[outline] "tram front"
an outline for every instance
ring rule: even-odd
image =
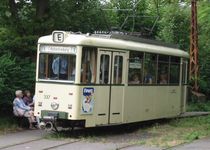
[[[74,126],[84,126],[84,120],[78,120],[78,113],[76,108],[79,104],[77,103],[78,95],[79,90],[75,83],[77,82],[77,74],[79,62],[80,54],[80,46],[72,45],[73,41],[69,44],[68,39],[65,43],[67,36],[65,32],[53,32],[52,36],[41,37],[38,42],[37,61],[36,81],[35,98],[35,116],[40,117],[41,121],[41,127],[44,128],[51,129],[57,126],[67,127]]]

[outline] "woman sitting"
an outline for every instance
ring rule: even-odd
[[[24,93],[24,95],[23,100],[26,105],[32,107],[34,107],[34,103],[32,97],[31,96],[31,92],[29,90],[25,90]]]
[[[33,123],[35,122],[35,118],[31,107],[27,106],[24,102],[22,98],[23,96],[23,94],[21,90],[17,90],[15,93],[16,97],[13,102],[13,112],[15,116],[20,117],[24,117],[28,118],[30,126],[28,127],[31,129],[33,129]]]

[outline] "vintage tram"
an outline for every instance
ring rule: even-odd
[[[66,127],[75,127],[73,126],[88,127],[102,126],[131,123],[155,119],[175,117],[186,111],[185,108],[187,92],[187,78],[188,60],[189,56],[187,52],[180,50],[173,46],[155,41],[143,39],[126,35],[122,35],[112,34],[108,35],[90,34],[80,34],[69,32],[59,31],[55,31],[50,35],[41,37],[38,41],[35,99],[35,115],[40,117],[43,125],[50,129],[57,126]]]

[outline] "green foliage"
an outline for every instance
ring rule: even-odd
[[[200,90],[204,93],[209,97],[210,97],[210,37],[209,39],[210,31],[210,7],[209,2],[205,1],[198,3],[200,4],[198,8],[200,10],[198,14],[199,32],[199,55],[200,73]]]
[[[15,64],[15,60],[11,58],[11,55],[10,54],[6,54],[0,57],[0,92],[3,92],[4,91],[5,83],[6,78],[8,74],[8,71],[11,71],[11,68],[12,70]]]
[[[36,45],[38,37],[52,33],[53,30],[60,30],[88,32],[92,32],[96,30],[109,30],[113,27],[127,31],[141,32],[144,36],[144,33],[148,33],[150,38],[161,40],[170,43],[178,44],[181,49],[189,50],[190,18],[190,1],[186,1],[182,6],[179,0],[170,1],[164,0],[142,0],[136,5],[137,0],[122,0],[118,1],[114,0],[107,1],[99,0],[61,0],[47,0],[43,1],[39,0],[32,0],[32,3],[22,0],[18,3],[11,4],[8,2],[16,2],[13,0],[4,0],[0,2],[0,66],[1,70],[0,83],[0,107],[2,111],[8,106],[10,106],[14,96],[13,94],[16,89],[29,89],[33,90],[34,86],[35,73]],[[199,81],[201,91],[210,97],[210,37],[210,6],[208,0],[198,1],[199,46],[199,50],[200,76]],[[115,9],[131,9],[134,11],[118,11]],[[157,15],[159,18],[153,27]],[[134,15],[138,17],[135,18],[131,17]],[[128,17],[126,21],[124,20]]]
[[[0,115],[3,111],[5,115],[5,113],[9,113],[10,114],[12,110],[12,103],[14,96],[14,91],[18,89],[28,89],[33,91],[34,83],[35,67],[34,63],[30,63],[28,59],[23,60],[25,61],[16,59],[9,54],[5,54],[0,57],[0,93],[1,97],[0,106],[1,108]]]
[[[171,43],[177,44],[180,48],[185,50],[186,52],[189,48],[189,44],[190,22],[190,8],[189,10],[188,6],[182,7],[178,4],[171,4],[162,8],[162,13],[161,11],[162,16],[159,22],[159,29],[158,36],[157,38],[166,42]]]
[[[15,90],[20,89],[24,90],[25,89],[29,89],[33,91],[34,91],[35,68],[35,62],[32,62],[33,58],[34,60],[36,56],[36,43],[37,37],[33,35],[26,36],[22,36],[22,37],[15,32],[15,30],[9,27],[7,28],[0,28],[0,98],[0,115],[3,111],[5,115],[6,114],[11,114],[12,110],[12,102],[14,98],[14,94]]]
[[[190,133],[186,135],[185,134],[185,138],[189,141],[192,141],[198,139],[199,139],[199,137],[200,133],[196,131],[191,133]]]
[[[158,147],[161,149],[168,149],[173,148],[178,145],[190,142],[194,140],[206,137],[210,135],[210,115],[205,116],[193,117],[185,118],[171,119],[155,121],[155,123],[150,122],[145,125],[139,124],[135,124],[124,126],[120,126],[114,127],[114,126],[107,128],[94,128],[86,130],[76,131],[70,134],[69,131],[63,131],[59,133],[48,134],[45,138],[49,139],[64,140],[74,140],[72,141],[78,140],[95,141],[104,143],[109,142],[112,140],[116,141],[116,139],[121,140],[128,142],[133,145],[133,144],[138,145],[138,144]]]
[[[205,102],[201,102],[193,101],[191,103],[190,101],[188,105],[187,106],[187,111],[191,112],[194,111],[210,111],[210,101]]]
[[[0,134],[4,134],[9,132],[13,132],[18,130],[17,122],[14,118],[4,117],[6,116],[0,118]]]

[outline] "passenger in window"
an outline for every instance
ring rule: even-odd
[[[131,81],[128,83],[133,84],[140,84],[140,80],[138,74],[134,74],[132,77]]]
[[[66,81],[67,77],[67,65],[68,65],[66,57],[61,57],[60,64],[60,73],[59,78],[61,79],[65,79]]]
[[[92,68],[90,63],[88,60],[86,63],[82,64],[81,75],[83,84],[84,83],[91,83],[92,75],[92,69],[90,68]]]
[[[145,70],[145,72],[144,83],[151,84],[152,84],[152,75],[151,74],[146,71],[148,70]]]
[[[160,82],[158,83],[163,84],[167,84],[167,74],[164,72],[163,71],[160,75]]]
[[[60,79],[66,80],[67,78],[67,61],[65,57],[59,56],[57,57],[53,60],[52,67],[53,73],[57,76],[56,78],[57,80],[59,76],[59,80]]]

